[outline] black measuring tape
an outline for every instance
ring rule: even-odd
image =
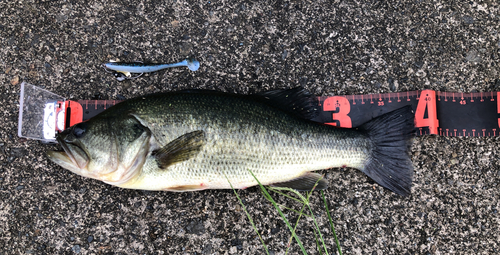
[[[321,114],[314,120],[316,121],[342,127],[356,127],[380,115],[410,104],[415,111],[415,125],[418,129],[417,136],[431,134],[445,136],[498,136],[500,129],[500,92],[459,93],[453,92],[438,92],[431,90],[423,90],[421,91],[414,91],[394,93],[363,95],[355,95],[324,97],[320,97]]]
[[[313,120],[318,122],[341,127],[349,128],[358,126],[380,115],[411,104],[415,114],[415,124],[418,136],[431,134],[445,136],[464,136],[477,137],[498,136],[500,132],[500,92],[459,93],[455,92],[442,92],[431,90],[414,91],[380,94],[335,96],[319,97],[320,114]],[[89,119],[121,101],[118,100],[79,100],[77,101],[67,101],[60,106],[66,108],[65,123],[65,128]]]

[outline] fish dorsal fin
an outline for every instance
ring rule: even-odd
[[[189,159],[194,157],[198,154],[202,147],[205,143],[205,135],[204,131],[199,130],[187,133],[177,138],[161,148],[152,152],[152,156],[156,158],[158,165],[161,169],[165,169],[169,166]]]
[[[318,99],[308,91],[302,87],[298,87],[291,89],[286,89],[266,91],[250,95],[238,95],[234,94],[234,96],[241,97],[249,97],[257,101],[262,102],[270,106],[281,110],[297,117],[310,120],[318,116],[319,110]],[[218,94],[229,94],[227,93],[218,91],[198,89],[195,90],[189,89],[180,91],[177,93],[200,93],[217,95]]]
[[[279,109],[295,116],[309,120],[314,118],[318,115],[319,111],[318,102],[317,98],[308,91],[302,87],[292,88],[294,89],[277,90],[267,91],[254,94],[257,98],[261,98],[265,103],[271,106]]]
[[[286,182],[283,182],[271,184],[271,186],[278,187],[286,187],[294,189],[300,191],[310,191],[314,189],[315,190],[323,190],[327,188],[329,186],[325,178],[321,175],[320,174],[308,172],[303,175],[299,177]],[[317,182],[317,186],[315,188],[315,186]]]

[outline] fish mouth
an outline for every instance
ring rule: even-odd
[[[48,151],[47,155],[50,160],[64,168],[65,168],[79,175],[86,176],[84,173],[87,167],[89,160],[87,153],[80,147],[72,143],[65,142],[62,137],[58,136],[56,139],[61,146],[64,151]]]

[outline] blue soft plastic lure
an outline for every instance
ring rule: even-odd
[[[144,73],[149,72],[153,72],[168,68],[177,67],[181,67],[186,66],[189,70],[194,71],[198,71],[200,64],[196,59],[190,58],[183,61],[177,63],[167,64],[151,64],[136,62],[132,63],[116,62],[110,62],[102,64],[102,65],[106,70],[110,70],[116,72],[115,75],[119,81],[126,79],[131,79],[139,77]],[[130,75],[133,73],[136,73],[140,75],[134,76]]]

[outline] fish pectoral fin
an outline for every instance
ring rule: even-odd
[[[289,181],[271,184],[271,186],[276,187],[286,187],[294,189],[298,191],[304,191],[319,190],[323,190],[328,187],[328,183],[321,174],[307,172],[303,175],[297,178],[293,179]]]
[[[161,148],[152,152],[152,156],[157,160],[158,165],[161,169],[165,169],[169,166],[189,159],[194,157],[198,154],[202,147],[205,143],[205,132],[200,130],[187,133],[177,138]]]

